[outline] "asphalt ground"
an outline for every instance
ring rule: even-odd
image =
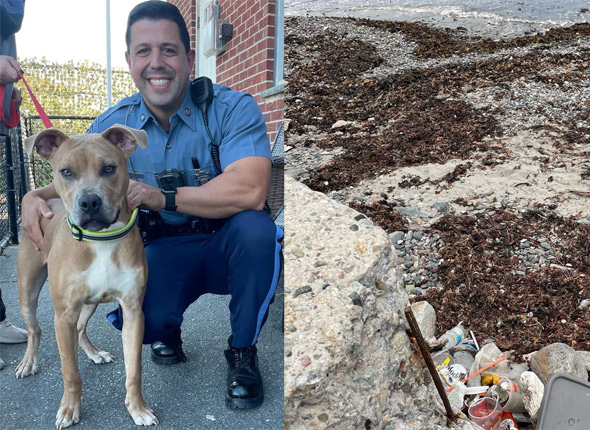
[[[252,430],[283,429],[283,278],[281,277],[274,302],[271,306],[269,317],[262,331],[257,345],[261,372],[264,380],[265,400],[261,407],[251,410],[230,410],[225,405],[227,366],[223,353],[230,333],[228,302],[230,297],[207,295],[202,297],[190,307],[184,315],[183,332],[183,348],[188,359],[186,363],[170,366],[158,366],[150,360],[150,345],[142,345],[142,381],[144,398],[159,419],[158,429],[221,429]],[[0,372],[0,430],[34,430],[55,428],[55,417],[61,399],[63,387],[59,355],[53,325],[54,314],[47,283],[42,290],[37,314],[42,330],[39,358],[40,373],[18,380],[13,373],[25,352],[26,344],[10,345],[0,344],[0,356],[7,366]],[[91,362],[79,347],[79,366],[83,384],[83,397],[80,422],[72,428],[82,430],[137,429],[125,407],[125,375],[121,334],[108,323],[104,316],[117,305],[108,303],[100,305],[88,324],[88,336],[97,347],[110,352],[116,358],[114,363],[98,365]],[[5,249],[6,258],[0,255],[0,286],[7,311],[7,320],[20,327],[26,328],[19,312],[16,265],[17,246]]]

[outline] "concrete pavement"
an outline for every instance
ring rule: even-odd
[[[226,408],[224,398],[227,366],[223,354],[230,333],[228,303],[228,297],[208,295],[201,298],[188,309],[184,316],[182,345],[189,361],[173,366],[157,366],[150,360],[150,345],[143,345],[143,391],[145,400],[155,412],[160,422],[158,429],[275,430],[283,429],[283,280],[281,276],[275,300],[258,342],[260,365],[265,387],[265,401],[261,407],[253,410],[233,411]],[[39,356],[40,373],[23,379],[15,379],[14,371],[25,351],[26,345],[0,345],[0,356],[7,365],[0,373],[0,428],[4,430],[25,430],[52,429],[62,393],[62,380],[59,356],[53,325],[53,311],[47,283],[43,288],[39,302],[38,317],[43,331]],[[110,352],[115,358],[115,363],[100,365],[93,364],[79,348],[79,365],[83,383],[83,398],[80,422],[72,428],[81,430],[136,429],[124,405],[125,391],[125,378],[121,334],[107,322],[105,315],[115,307],[114,303],[100,304],[88,327],[88,336],[98,347]],[[5,252],[8,258],[0,256],[0,286],[7,309],[7,319],[19,327],[26,328],[19,313],[16,268],[16,247],[9,247]]]

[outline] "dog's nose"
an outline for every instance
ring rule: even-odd
[[[78,203],[81,210],[88,215],[92,215],[98,211],[102,205],[102,200],[100,196],[96,194],[86,194],[81,196]]]

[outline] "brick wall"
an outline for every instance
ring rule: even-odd
[[[247,92],[253,95],[259,104],[265,116],[270,139],[273,140],[275,133],[283,119],[283,93],[277,94],[267,97],[261,97],[260,93],[273,87],[274,81],[273,71],[274,67],[275,19],[275,0],[219,0],[222,18],[234,26],[233,38],[228,42],[226,51],[217,57],[217,81],[238,90]]]
[[[196,4],[195,0],[168,0],[168,3],[174,4],[178,8],[182,14],[184,18],[188,28],[190,39],[191,49],[196,49],[196,29],[197,25]]]
[[[274,140],[276,132],[283,120],[284,94],[281,92],[266,96],[260,94],[274,86],[274,72],[275,0],[218,0],[221,11],[221,18],[233,25],[233,38],[227,44],[225,52],[218,56],[216,65],[217,71],[216,81],[233,89],[250,93],[254,96],[264,114],[270,141]],[[196,0],[167,0],[172,4],[176,5],[182,13],[189,28],[189,33],[191,37],[191,47],[196,50],[196,31],[197,19],[195,7]]]

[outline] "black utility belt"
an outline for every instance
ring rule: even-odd
[[[163,232],[165,237],[188,235],[201,233],[204,234],[212,234],[221,229],[227,220],[228,219],[211,219],[199,218],[199,219],[179,225],[163,224]]]
[[[139,227],[144,244],[148,244],[158,239],[166,237],[181,236],[201,233],[204,234],[212,234],[221,229],[227,220],[227,218],[221,219],[210,219],[200,218],[178,225],[174,225],[165,223],[158,212],[150,211],[151,210],[141,209],[138,216],[138,221]]]

